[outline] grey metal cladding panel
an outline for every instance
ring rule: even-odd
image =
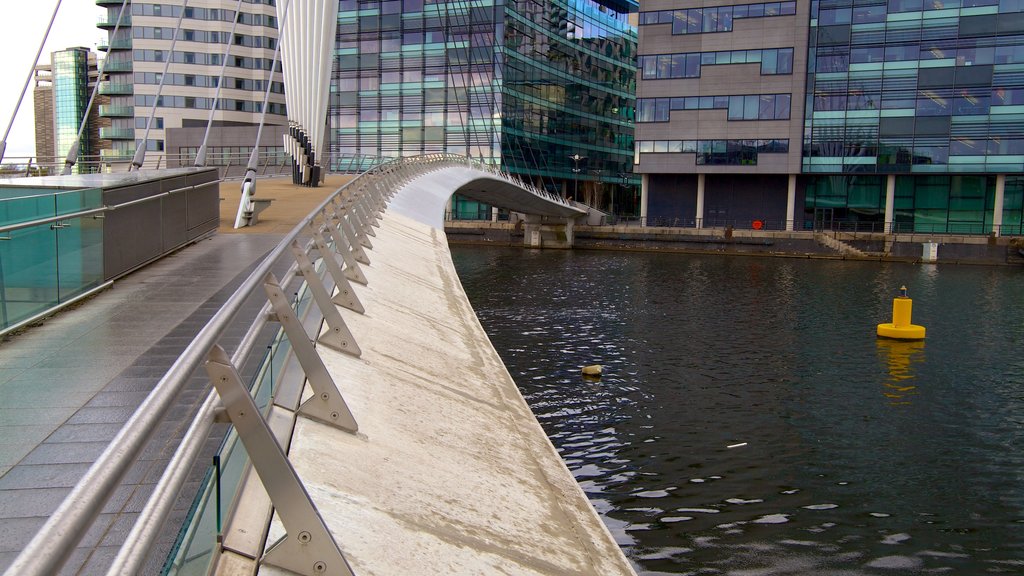
[[[154,195],[160,192],[159,181],[149,181],[138,184],[134,184],[129,186],[107,189],[103,191],[103,201],[106,206],[112,206]]]
[[[108,213],[104,222],[104,278],[110,279],[118,276],[160,255],[163,242],[161,236],[161,202],[157,200],[122,208]]]
[[[188,199],[186,193],[172,194],[161,199],[162,205],[161,220],[163,240],[162,247],[163,254],[187,242],[189,238],[187,226]]]
[[[914,132],[914,117],[882,117],[879,123],[879,137],[896,137],[913,136]]]
[[[993,14],[987,14],[985,15],[974,15],[961,17],[959,21],[959,37],[963,38],[966,37],[991,36],[997,29],[997,16]]]
[[[929,88],[952,87],[955,79],[955,68],[951,66],[947,67],[931,68],[920,69],[918,73],[918,88]]]
[[[955,75],[955,84],[957,87],[966,86],[991,86],[993,77],[994,66],[990,65],[973,65],[971,66],[961,66],[956,68]]]
[[[186,194],[188,202],[186,219],[189,241],[218,227],[219,220],[219,187],[217,183],[213,182],[189,191]]]
[[[213,182],[219,182],[219,171],[215,168],[210,168],[206,170],[192,173],[188,175],[187,179],[188,185],[196,185]]]
[[[159,181],[160,185],[160,192],[169,192],[183,188],[188,186],[188,177],[185,175],[182,176],[164,179]]]

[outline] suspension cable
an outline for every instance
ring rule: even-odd
[[[245,213],[253,210],[252,199],[256,189],[255,178],[259,161],[258,157],[261,137],[269,107],[269,101],[272,85],[273,75],[276,69],[281,46],[290,7],[292,2],[288,1],[285,5],[279,25],[279,31],[266,90],[264,96],[260,121],[255,141],[242,182],[240,202],[234,225],[236,229],[245,226]]]
[[[213,122],[215,113],[219,104],[220,95],[223,84],[234,36],[240,17],[241,5],[243,0],[238,0],[234,14],[233,23],[226,44],[227,46],[225,50],[213,101],[211,106],[203,141],[198,151],[195,159],[194,166],[199,167],[205,166],[207,153],[207,145]],[[273,74],[273,70],[271,70],[271,78]]]
[[[6,147],[6,143],[16,117],[18,111],[30,84],[43,49],[61,4],[62,0],[57,0],[52,14],[43,37],[39,44],[37,51],[24,85],[6,129],[2,140],[0,140],[0,161],[2,161]]]
[[[129,171],[138,171],[144,163],[150,130],[155,116],[157,105],[159,103],[163,87],[167,77],[170,64],[174,58],[174,51],[189,0],[183,0],[181,10],[165,63],[164,67],[150,113],[146,125],[145,133],[140,145],[135,152]]]
[[[61,175],[69,175],[77,162],[82,137],[90,116],[90,114],[107,66],[109,58],[109,53],[108,57],[103,59],[102,63],[99,65],[96,82],[94,86],[75,140],[73,142],[67,154],[63,170]],[[117,34],[120,28],[125,10],[129,0],[123,0],[122,4],[117,17],[117,22],[113,31],[110,36],[112,42],[117,38]]]

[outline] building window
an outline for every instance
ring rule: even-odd
[[[793,66],[793,48],[777,48],[779,49],[747,50],[650,55],[638,56],[638,66],[644,80],[661,79],[696,78],[701,76],[701,66],[755,63],[760,63],[760,74],[765,75],[785,75],[792,74]]]

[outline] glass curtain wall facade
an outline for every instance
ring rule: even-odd
[[[54,155],[59,158],[65,157],[76,140],[80,126],[86,115],[90,96],[89,67],[89,50],[85,48],[73,48],[56,52],[51,55],[52,69],[53,121],[54,129]],[[92,152],[94,143],[88,130],[85,130],[80,143],[80,153],[86,155]],[[73,170],[80,173],[85,167],[77,164]]]
[[[1020,174],[1024,167],[1024,4],[1013,0],[816,0],[812,2],[803,173],[829,175],[808,177],[805,209],[807,220],[881,224],[885,219],[887,187],[893,189],[892,226],[895,231],[987,233],[993,229],[997,196],[1002,196],[1001,223],[1002,233],[1021,234]]]
[[[645,0],[640,16],[637,171],[644,175],[643,213],[649,223],[795,229],[840,228],[882,232],[918,232],[964,234],[1023,234],[1020,192],[1024,180],[1024,3],[1017,0],[822,0],[716,5],[701,0],[683,9],[668,0]]]
[[[494,163],[556,193],[577,197],[596,205],[622,213],[630,211],[636,34],[627,17],[636,4],[606,5],[591,1],[549,2],[487,0],[438,2],[420,0],[340,1],[337,54],[329,112],[332,157],[336,163],[351,155],[394,157],[440,152],[463,154]],[[457,199],[458,215],[475,218],[489,215],[488,209]]]

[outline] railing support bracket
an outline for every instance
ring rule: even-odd
[[[275,566],[307,576],[341,575],[352,576],[352,571],[294,469],[258,409],[227,354],[218,344],[210,350],[205,368],[226,407],[230,418],[286,530],[286,534],[265,552],[259,563]]]

